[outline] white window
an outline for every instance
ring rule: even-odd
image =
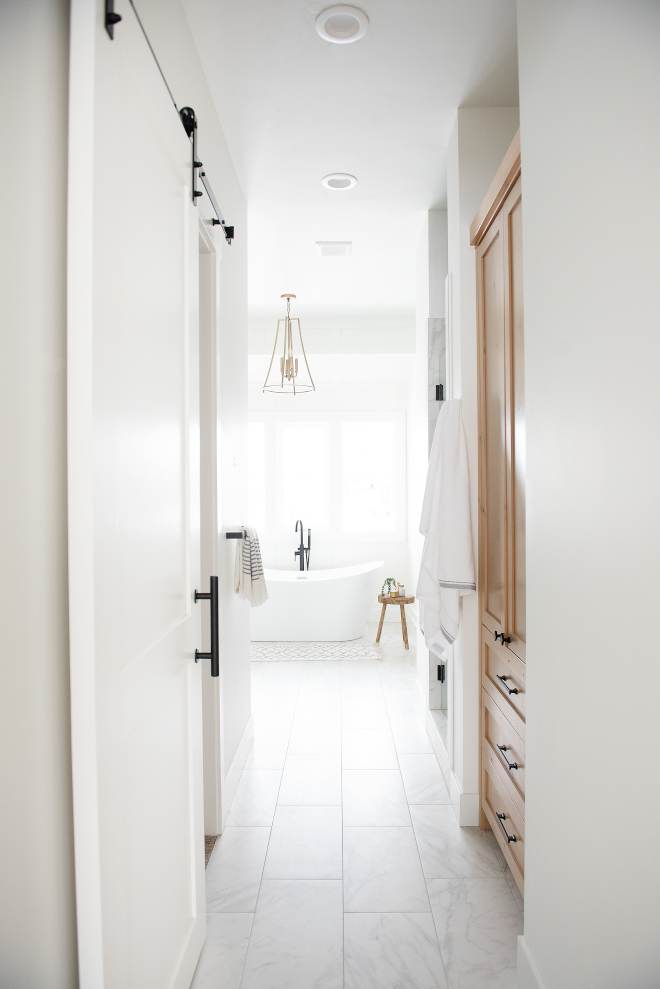
[[[368,421],[364,422],[345,422],[341,424],[342,476],[342,530],[348,532],[393,532],[395,528],[395,499],[394,466],[395,448],[393,423]]]
[[[281,538],[292,531],[298,519],[327,538],[341,538],[394,541],[405,540],[405,413],[326,413],[320,421],[296,417],[289,412],[255,415],[250,425],[249,450],[250,520],[266,536]]]
[[[278,528],[292,529],[298,519],[303,520],[305,526],[323,529],[328,529],[328,513],[327,426],[323,424],[288,423],[280,425],[278,468],[280,496],[278,518]]]
[[[248,507],[248,515],[249,523],[256,527],[258,531],[264,531],[266,523],[265,475],[266,471],[265,454],[265,424],[261,422],[250,422],[248,428],[248,486],[249,490]]]

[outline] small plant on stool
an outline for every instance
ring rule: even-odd
[[[392,589],[397,587],[397,581],[393,578],[386,578],[383,584],[381,591],[381,596],[396,596],[396,590],[394,595],[392,595]]]

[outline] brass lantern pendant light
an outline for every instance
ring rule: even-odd
[[[299,318],[290,318],[290,299],[296,299],[294,294],[284,294],[280,297],[287,300],[287,313],[285,319],[279,319],[273,352],[263,390],[275,393],[295,395],[315,390],[308,364],[304,347]],[[275,361],[282,323],[283,325],[283,341],[280,345],[279,370]],[[301,353],[306,371],[299,364],[297,353]],[[294,349],[294,323],[297,329],[297,344]]]

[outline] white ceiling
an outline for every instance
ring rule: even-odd
[[[362,0],[354,4],[367,12],[371,23],[367,36],[354,44],[333,44],[322,40],[315,31],[315,16],[331,4],[317,0],[183,0],[249,208],[249,306],[254,315],[279,312],[282,292],[296,292],[298,314],[385,313],[408,311],[414,306],[414,255],[425,210],[444,206],[446,191],[446,148],[458,106],[516,106],[517,98],[515,0]],[[315,251],[316,240],[353,241],[353,254],[345,258],[320,258]],[[345,193],[322,188],[321,177],[336,170],[356,175],[359,186]]]

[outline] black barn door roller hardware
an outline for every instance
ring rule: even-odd
[[[192,143],[192,193],[193,203],[196,203],[197,198],[202,196],[203,192],[197,188],[197,178],[199,177],[206,192],[216,217],[212,218],[212,225],[221,225],[227,241],[230,245],[234,237],[234,227],[226,224],[216,200],[206,173],[200,170],[203,164],[198,158],[197,145],[197,121],[195,111],[190,107],[183,107],[179,112],[182,123]]]
[[[195,660],[196,664],[200,659],[211,659],[211,677],[219,677],[219,616],[218,593],[218,576],[210,576],[210,592],[200,592],[195,589],[194,598],[196,603],[201,600],[209,600],[211,605],[210,616],[211,647],[210,652],[202,652],[195,649]]]
[[[227,225],[220,210],[205,172],[198,172],[203,163],[198,159],[197,148],[197,120],[194,110],[190,107],[184,107],[179,110],[161,66],[133,1],[129,0],[130,4],[171,100],[192,143],[192,200],[195,205],[196,200],[204,194],[197,186],[198,173],[216,216],[211,221],[213,226],[218,225],[222,226],[227,243],[231,244],[234,237],[234,227]],[[114,0],[105,0],[105,28],[110,39],[114,41],[114,28],[122,19],[121,15],[114,12]]]

